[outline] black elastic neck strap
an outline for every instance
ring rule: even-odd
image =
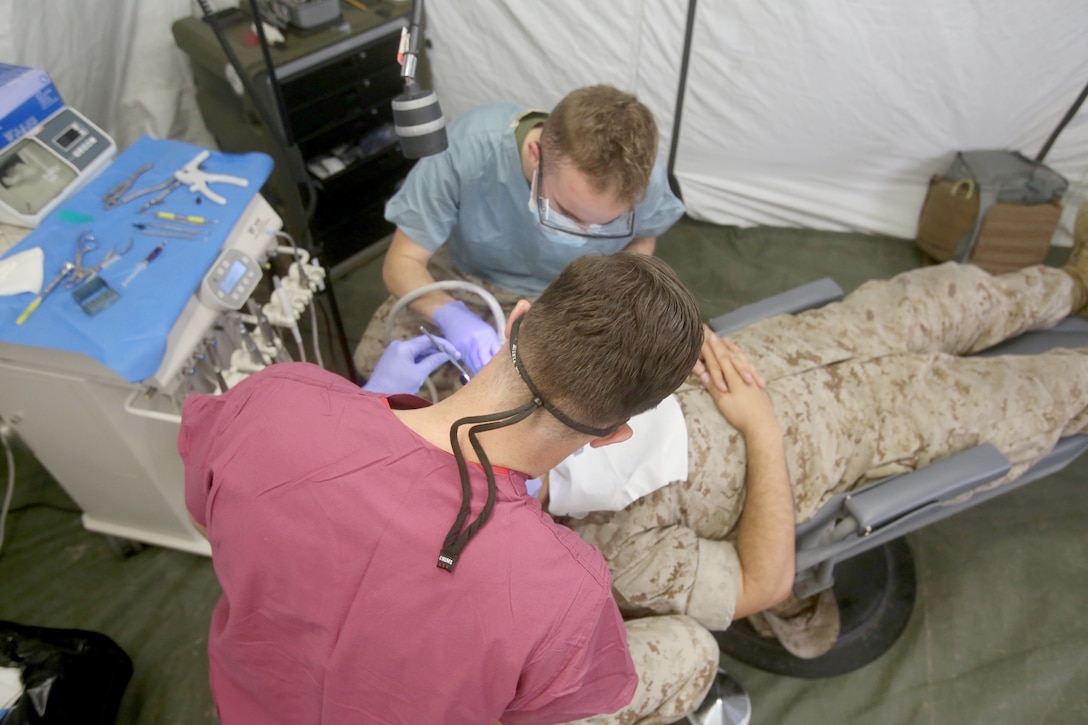
[[[479,433],[515,424],[527,417],[538,407],[534,401],[530,401],[514,409],[499,413],[462,418],[454,422],[450,430],[450,440],[459,471],[462,489],[462,500],[457,517],[446,536],[437,561],[437,567],[451,572],[464,548],[472,537],[487,522],[493,508],[496,494],[496,485],[492,466],[478,438]],[[471,496],[470,480],[467,465],[460,445],[458,433],[460,427],[467,424],[473,424],[468,433],[469,440],[484,470],[488,486],[486,502],[478,517],[462,531],[470,512]]]
[[[544,399],[529,377],[518,357],[517,337],[522,317],[512,323],[510,342],[512,361],[515,369],[532,394],[533,399],[513,409],[497,413],[463,418],[455,421],[450,430],[450,439],[460,475],[462,490],[462,499],[458,514],[443,543],[436,566],[451,573],[461,553],[471,538],[489,519],[494,505],[496,494],[496,485],[492,466],[478,438],[478,434],[515,424],[528,417],[538,408],[543,408],[565,425],[583,434],[601,437],[609,435],[617,429],[619,425],[604,429],[595,428],[574,422]],[[488,486],[487,499],[477,519],[465,527],[471,508],[471,490],[468,469],[459,440],[459,428],[464,425],[470,425],[468,436],[471,445],[484,470]]]
[[[534,397],[532,402],[537,406],[542,407],[563,424],[572,429],[581,433],[598,437],[603,437],[611,434],[619,427],[618,425],[607,428],[596,428],[573,421],[554,406],[545,400],[533,382],[518,356],[518,331],[523,317],[518,317],[512,324],[510,340],[510,349],[513,366]]]

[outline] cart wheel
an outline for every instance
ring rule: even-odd
[[[120,558],[126,559],[140,553],[148,548],[146,544],[118,536],[106,535],[105,537],[111,551]]]
[[[837,564],[834,569],[835,583],[833,590],[840,609],[841,632],[838,639],[830,651],[819,657],[807,660],[792,655],[775,639],[762,636],[745,620],[736,621],[726,631],[714,633],[722,652],[743,663],[775,674],[812,679],[835,676],[855,670],[878,658],[896,642],[908,624],[915,600],[916,582],[912,556],[904,539],[898,539]]]

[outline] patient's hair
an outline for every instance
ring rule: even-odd
[[[606,85],[595,85],[574,90],[559,102],[544,123],[540,140],[548,164],[566,161],[572,163],[587,176],[590,183],[597,191],[611,192],[619,199],[633,206],[644,198],[657,154],[658,133],[652,112],[633,95]]]
[[[518,343],[519,355],[542,397],[578,423],[604,428],[614,426],[654,406],[676,389],[693,368],[703,343],[702,325],[696,301],[669,266],[658,258],[629,251],[606,256],[584,256],[573,260],[531,306],[521,324]]]

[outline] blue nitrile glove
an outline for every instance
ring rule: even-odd
[[[463,301],[454,301],[443,306],[434,312],[433,321],[439,328],[443,336],[450,341],[461,354],[461,360],[473,374],[477,372],[498,352],[502,344],[494,328],[489,325],[468,309]]]
[[[407,393],[414,394],[418,391],[428,376],[441,365],[449,360],[449,355],[441,351],[424,335],[407,340],[399,340],[391,342],[379,360],[369,380],[361,389],[369,391],[388,394]],[[439,338],[450,350],[454,349],[451,342]]]

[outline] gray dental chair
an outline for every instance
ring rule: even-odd
[[[834,647],[823,656],[807,661],[793,656],[776,640],[763,637],[745,620],[736,621],[724,632],[715,633],[722,651],[741,662],[774,673],[803,678],[828,677],[848,672],[871,662],[890,648],[906,628],[913,608],[915,589],[913,562],[903,535],[1063,469],[1088,448],[1088,434],[1062,439],[1052,452],[1017,479],[959,500],[961,496],[1003,476],[1011,465],[997,449],[985,443],[914,472],[890,477],[833,497],[813,518],[797,527],[795,595],[807,597],[829,588],[833,590],[840,609],[841,633]],[[728,335],[752,323],[778,314],[799,312],[840,299],[843,292],[831,279],[822,279],[717,317],[708,324],[720,335]],[[979,355],[1036,354],[1055,347],[1088,347],[1088,319],[1068,318],[1051,330],[1030,332],[991,348]]]

